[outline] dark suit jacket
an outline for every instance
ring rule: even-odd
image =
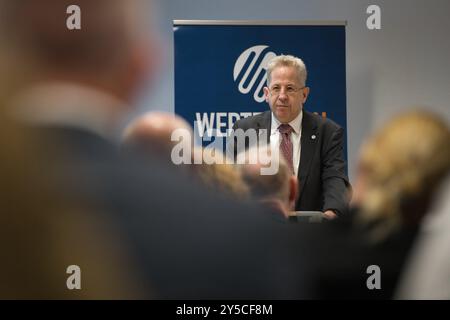
[[[299,187],[299,196],[296,206],[296,210],[315,211],[325,211],[329,209],[337,210],[338,214],[345,214],[348,210],[348,206],[350,187],[348,179],[345,173],[345,164],[343,152],[343,148],[344,130],[332,121],[303,110],[301,141],[301,156],[298,173]],[[252,128],[257,130],[266,129],[268,133],[267,139],[270,140],[271,118],[271,110],[264,113],[242,119],[236,122],[232,128],[235,130],[240,128],[244,130]]]

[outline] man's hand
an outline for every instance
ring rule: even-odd
[[[328,210],[324,212],[324,215],[325,219],[329,220],[333,220],[333,219],[337,218],[337,217],[336,213],[332,210]]]

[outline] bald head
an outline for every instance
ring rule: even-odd
[[[193,137],[193,132],[192,128],[187,121],[180,117],[170,113],[158,112],[150,112],[138,118],[134,121],[125,129],[123,137],[123,144],[126,149],[138,150],[142,154],[150,153],[159,155],[165,158],[170,159],[172,148],[178,143],[171,140],[172,133],[178,129],[183,129],[190,133],[190,136]]]

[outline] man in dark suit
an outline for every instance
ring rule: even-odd
[[[350,187],[345,171],[345,162],[343,156],[343,146],[344,130],[332,121],[303,110],[303,105],[306,101],[310,90],[306,85],[307,71],[302,59],[291,56],[280,55],[274,58],[269,62],[267,70],[267,85],[264,89],[266,101],[270,106],[271,111],[236,121],[233,130],[241,129],[245,130],[252,129],[259,131],[263,129],[267,130],[267,141],[273,150],[279,150],[289,163],[293,174],[297,176],[299,181],[299,196],[296,206],[296,210],[304,210],[323,211],[328,218],[333,218],[347,212],[349,199]]]
[[[298,298],[304,295],[301,273],[299,247],[308,241],[295,241],[296,233],[289,235],[285,227],[272,222],[263,209],[215,194],[184,178],[176,171],[157,160],[153,161],[119,157],[113,135],[121,115],[131,103],[135,89],[142,85],[142,80],[155,64],[154,44],[143,30],[149,30],[140,24],[139,14],[148,13],[147,9],[137,4],[143,1],[101,0],[77,0],[83,14],[81,30],[68,30],[65,23],[66,9],[73,2],[65,0],[20,1],[8,3],[4,12],[8,17],[8,29],[18,52],[26,52],[31,55],[39,70],[27,87],[23,87],[14,104],[17,117],[44,138],[41,148],[48,165],[43,169],[62,192],[76,203],[86,204],[100,225],[110,225],[119,235],[116,241],[126,248],[137,270],[131,270],[139,280],[133,284],[139,288],[145,298],[190,299],[233,299]],[[82,274],[89,274],[93,268],[89,262],[82,266]],[[103,261],[101,272],[108,274],[111,261]],[[97,285],[81,281],[85,291]]]

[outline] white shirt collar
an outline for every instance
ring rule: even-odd
[[[303,112],[301,109],[297,117],[290,122],[289,121],[289,125],[293,128],[295,134],[300,134],[301,132]],[[276,133],[278,132],[278,128],[281,124],[281,123],[274,115],[272,111],[271,116],[272,119],[271,124],[271,135]]]

